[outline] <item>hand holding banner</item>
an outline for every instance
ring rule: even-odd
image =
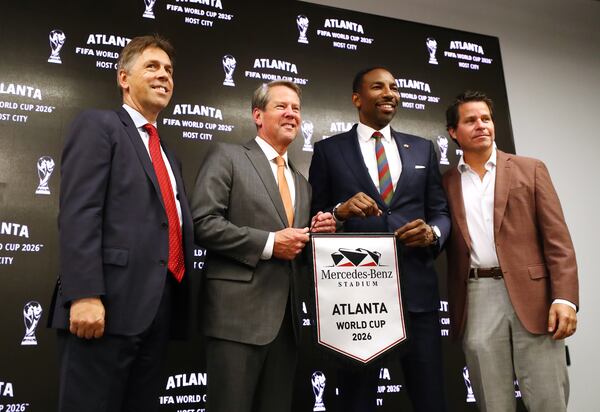
[[[312,236],[313,261],[318,343],[342,355],[366,364],[381,355],[407,338],[402,302],[396,243],[394,234],[318,234]]]

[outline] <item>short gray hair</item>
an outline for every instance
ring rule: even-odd
[[[283,86],[287,87],[295,92],[298,96],[299,100],[301,100],[301,90],[297,84],[293,82],[286,80],[277,80],[267,83],[263,83],[254,91],[252,99],[252,111],[256,108],[264,112],[269,101],[269,93],[270,89],[276,86]]]

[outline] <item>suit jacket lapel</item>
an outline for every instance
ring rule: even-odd
[[[410,145],[405,140],[402,134],[391,130],[391,134],[396,143],[401,160],[402,166],[402,170],[394,191],[394,194],[392,200],[393,205],[400,197],[413,176],[415,168],[415,162],[411,152]]]
[[[246,154],[264,185],[268,193],[270,198],[276,209],[284,227],[288,226],[286,213],[272,169],[263,151],[254,139],[244,145],[248,150]]]
[[[471,249],[471,241],[467,223],[463,197],[461,175],[455,167],[448,177],[448,199],[450,208],[453,212],[457,226],[460,231],[469,250]]]
[[[307,195],[304,189],[304,184],[303,180],[305,180],[296,168],[294,164],[290,161],[288,156],[289,165],[294,179],[295,200],[294,209],[294,218],[293,227],[303,227],[306,223],[306,218],[304,215],[308,207],[304,205],[307,200]]]
[[[132,143],[139,159],[148,177],[151,181],[154,187],[159,200],[164,208],[163,200],[160,189],[150,157],[137,129],[134,124],[131,118],[125,109],[121,108],[116,112],[125,128],[126,132]]]
[[[340,155],[346,163],[349,170],[351,170],[355,177],[359,185],[365,193],[375,200],[381,207],[384,207],[384,203],[378,190],[370,176],[366,165],[364,161],[358,140],[358,136],[356,131],[357,125],[356,125],[347,133],[347,138],[340,142],[338,146]]]
[[[495,186],[494,203],[494,230],[495,238],[498,238],[498,235],[502,222],[507,203],[511,176],[511,164],[510,157],[505,153],[497,149],[497,161]]]

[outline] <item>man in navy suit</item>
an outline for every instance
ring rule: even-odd
[[[106,411],[154,411],[158,409],[157,395],[160,385],[160,372],[170,335],[180,335],[185,331],[188,277],[185,273],[185,261],[191,258],[193,231],[191,216],[185,195],[180,165],[172,153],[162,146],[156,128],[157,115],[169,103],[173,89],[172,46],[158,35],[133,38],[122,51],[118,65],[117,81],[122,93],[123,106],[116,111],[86,110],[71,125],[62,154],[59,225],[60,243],[60,273],[54,293],[50,323],[58,332],[60,374],[59,412]]]
[[[309,181],[313,188],[312,211],[331,211],[344,232],[393,232],[403,245],[401,253],[404,300],[409,322],[409,344],[402,361],[407,390],[415,411],[437,412],[446,410],[442,369],[441,342],[438,312],[439,305],[438,284],[433,262],[450,232],[450,221],[446,197],[443,190],[434,147],[431,141],[392,130],[389,124],[395,115],[399,99],[399,92],[393,75],[386,68],[374,67],[359,72],[354,78],[352,101],[358,112],[360,122],[349,131],[316,143],[309,173]],[[341,397],[344,411],[374,411],[378,370],[372,367],[360,370],[345,369],[341,376]]]

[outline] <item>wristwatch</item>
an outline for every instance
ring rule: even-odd
[[[431,231],[432,231],[433,239],[431,244],[436,244],[441,236],[441,232],[440,229],[436,226],[434,225],[430,225]]]
[[[332,213],[332,214],[334,218],[337,222],[343,222],[343,219],[339,218],[336,213],[338,208],[342,203],[343,202],[340,202],[333,208]]]

